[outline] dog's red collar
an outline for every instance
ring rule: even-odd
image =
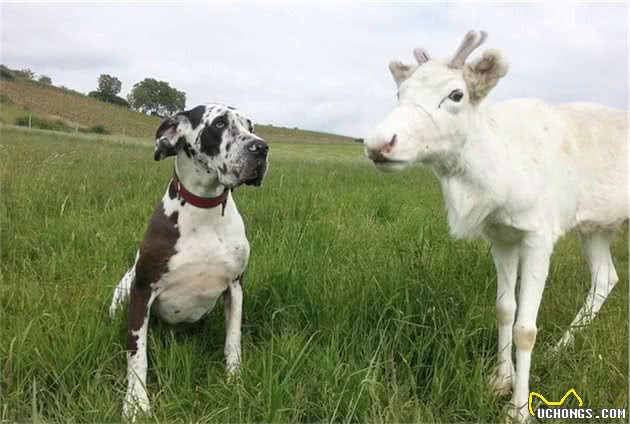
[[[222,216],[223,216],[229,192],[229,188],[225,188],[223,192],[219,196],[207,198],[208,197],[200,197],[190,192],[183,186],[178,178],[176,173],[174,173],[171,182],[177,194],[178,198],[182,199],[193,206],[206,209],[213,208],[222,205]]]

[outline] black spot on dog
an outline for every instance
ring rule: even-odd
[[[232,170],[232,174],[233,174],[235,178],[239,179],[240,177],[240,173],[236,170]]]
[[[222,140],[222,136],[224,131],[227,126],[227,123],[224,116],[219,116],[214,119],[210,125],[205,127],[200,136],[200,151],[210,156],[216,156],[220,151],[220,147]],[[217,125],[219,122],[223,122],[224,124],[220,129]]]
[[[187,117],[191,124],[193,130],[197,128],[201,122],[204,115],[206,111],[206,106],[200,105],[188,111],[180,113]]]
[[[152,285],[158,281],[164,273],[168,272],[168,262],[175,253],[175,245],[180,235],[177,225],[178,217],[178,212],[174,212],[169,216],[165,216],[163,204],[161,201],[157,206],[150,221],[139,250],[140,254],[136,266],[136,277],[130,289],[127,329],[128,333],[127,348],[132,356],[136,353],[138,336],[133,333],[138,331],[144,324],[149,312],[148,305],[152,290]]]
[[[229,142],[225,144],[227,145],[226,146],[225,148],[226,152],[229,152],[230,149],[232,144],[233,143]],[[227,158],[227,155],[226,156]]]
[[[186,142],[184,137],[183,137],[179,139],[181,140],[184,139],[182,145],[183,145],[182,148],[187,156],[190,158],[192,158],[195,154],[194,150],[191,149],[190,145]]]
[[[175,185],[173,181],[171,179],[168,190],[169,198],[172,200],[176,198],[177,197],[177,193]]]
[[[226,174],[227,172],[227,167],[225,163],[224,163],[219,167],[219,171],[223,174]]]
[[[156,140],[162,137],[163,134],[169,129],[178,125],[178,121],[172,118],[166,118],[166,119],[162,121],[156,132],[155,138]]]

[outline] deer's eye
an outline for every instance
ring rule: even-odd
[[[457,89],[455,90],[453,90],[448,96],[449,99],[455,102],[460,102],[463,97],[463,93],[461,90]]]

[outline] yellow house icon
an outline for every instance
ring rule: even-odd
[[[528,403],[529,411],[532,416],[535,416],[532,406],[532,402],[534,397],[541,399],[543,403],[549,406],[562,406],[571,393],[577,400],[580,407],[583,406],[583,399],[579,396],[574,388],[569,389],[560,401],[548,401],[544,396],[539,393],[535,392],[530,392]]]

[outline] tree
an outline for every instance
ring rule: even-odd
[[[4,80],[13,81],[15,78],[15,72],[9,68],[4,65],[0,65],[0,80]]]
[[[27,68],[17,71],[14,71],[15,74],[20,77],[33,80],[35,76],[35,74],[31,69]]]
[[[121,90],[122,86],[121,81],[117,77],[107,74],[101,74],[98,78],[97,82],[98,86],[97,91],[103,94],[108,97],[116,97]]]
[[[121,91],[122,83],[117,77],[107,74],[101,74],[97,80],[97,91],[88,92],[88,96],[96,99],[100,101],[110,103],[129,108],[129,105],[127,101],[121,97],[116,95]]]
[[[186,98],[186,94],[172,87],[166,81],[159,81],[152,78],[147,78],[142,81],[134,85],[128,97],[128,101],[133,108],[147,114],[162,116],[168,114],[172,114],[185,108]]]
[[[38,81],[39,82],[44,84],[51,85],[52,83],[52,79],[48,76],[42,74],[42,75],[39,76]]]

